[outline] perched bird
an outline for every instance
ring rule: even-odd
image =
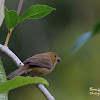
[[[61,61],[60,57],[58,57],[58,55],[56,53],[52,52],[46,52],[48,53],[37,54],[27,59],[23,62],[25,64],[23,65],[25,66],[21,67],[8,75],[7,78],[12,79],[17,76],[19,76],[24,73],[26,72],[30,72],[31,74],[36,76],[40,76],[48,74],[52,72],[54,68],[57,63],[57,62]]]

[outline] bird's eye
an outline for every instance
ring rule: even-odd
[[[53,56],[56,57],[56,55]]]

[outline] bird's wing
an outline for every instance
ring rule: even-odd
[[[49,69],[53,67],[53,64],[48,57],[40,58],[42,57],[33,57],[35,56],[29,58],[22,63],[27,64],[29,64],[31,68],[32,67],[39,67],[48,68]]]

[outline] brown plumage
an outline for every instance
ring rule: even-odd
[[[29,58],[22,63],[26,64],[22,67],[21,67],[8,75],[7,78],[12,79],[17,76],[19,76],[24,73],[26,72],[30,72],[32,74],[36,76],[39,76],[48,74],[53,71],[54,68],[57,63],[57,62],[61,61],[61,60],[56,53],[52,52],[46,52],[48,53],[37,54]]]

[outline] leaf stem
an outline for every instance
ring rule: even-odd
[[[5,43],[4,45],[7,46],[10,38],[12,32],[14,28],[11,28],[8,32]]]
[[[5,42],[5,44],[3,45],[8,46],[8,43],[12,32],[14,28],[15,27],[11,28],[8,32]],[[17,11],[17,12],[19,16],[23,3],[24,0],[20,0]]]

